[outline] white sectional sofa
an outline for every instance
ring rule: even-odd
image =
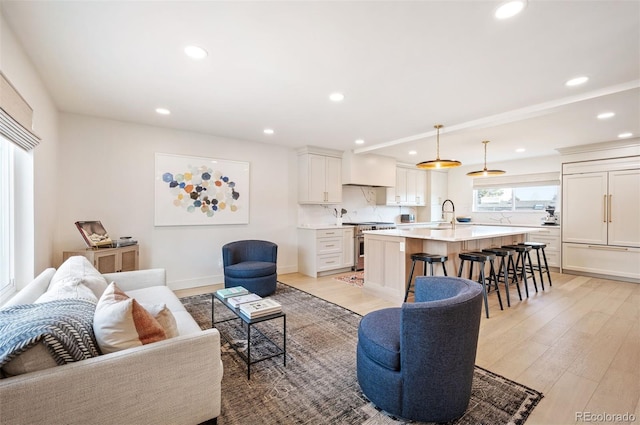
[[[221,383],[223,368],[220,356],[220,336],[216,329],[202,330],[182,305],[177,297],[166,285],[164,268],[103,275],[110,282],[114,281],[130,297],[142,303],[166,304],[175,318],[179,335],[172,338],[63,365],[46,368],[0,379],[0,424],[160,424],[194,424],[216,421],[221,409]],[[55,269],[47,269],[1,308],[32,303],[49,288]]]

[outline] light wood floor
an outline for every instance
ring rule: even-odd
[[[563,424],[588,422],[576,416],[580,412],[589,412],[593,415],[635,414],[635,423],[640,423],[640,285],[632,283],[556,273],[552,273],[553,286],[536,294],[530,282],[530,298],[519,301],[515,288],[510,292],[512,305],[500,312],[495,292],[490,293],[490,319],[482,318],[476,364],[544,393],[544,397],[527,421],[527,425],[544,424]],[[329,276],[314,279],[298,273],[279,275],[280,281],[342,306],[362,315],[374,310],[399,304],[367,294],[362,289],[348,285]],[[210,292],[221,285],[177,291],[180,296]],[[594,423],[630,423],[615,418]]]

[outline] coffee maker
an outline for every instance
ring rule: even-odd
[[[557,225],[558,223],[558,218],[556,214],[555,213],[555,207],[551,206],[549,206],[544,210],[547,212],[547,216],[545,216],[542,220],[542,224],[545,225]]]

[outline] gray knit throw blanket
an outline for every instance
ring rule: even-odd
[[[93,331],[93,320],[96,304],[90,301],[79,299],[62,299],[43,303],[11,306],[0,310],[0,367],[35,345],[42,341],[48,349],[58,365],[69,363],[101,355]]]

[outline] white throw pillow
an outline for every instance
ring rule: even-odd
[[[103,354],[106,354],[166,339],[166,332],[157,320],[134,299],[130,298],[112,282],[103,293],[97,304],[94,319],[94,333],[99,346]]]
[[[89,261],[85,256],[72,256],[67,259],[56,271],[50,282],[49,288],[53,288],[58,281],[73,278],[80,278],[82,283],[90,289],[98,299],[107,287],[108,283],[104,277],[100,273]]]
[[[91,289],[84,285],[82,279],[77,277],[70,277],[58,281],[50,285],[48,290],[37,299],[34,303],[42,303],[55,300],[71,298],[74,299],[84,299],[96,302],[99,300],[98,299]]]
[[[178,330],[177,323],[173,314],[166,306],[166,304],[153,304],[141,303],[142,307],[146,310],[158,321],[165,331],[167,339],[175,337],[179,335]]]

